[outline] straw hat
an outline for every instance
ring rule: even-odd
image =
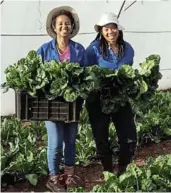
[[[66,6],[63,6],[55,8],[54,9],[50,11],[47,17],[46,26],[47,33],[53,38],[57,37],[56,36],[56,33],[54,31],[52,27],[52,20],[54,16],[58,14],[61,10],[69,11],[72,15],[74,19],[75,24],[75,28],[73,30],[72,35],[71,33],[70,38],[72,38],[78,33],[80,26],[79,18],[77,13],[76,12],[72,7]]]

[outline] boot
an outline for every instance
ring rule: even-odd
[[[118,168],[117,175],[118,177],[124,173],[126,171],[127,165],[122,165],[118,164]]]
[[[75,170],[74,166],[65,166],[64,173],[67,177],[66,181],[65,181],[67,188],[67,190],[74,188],[77,188],[81,186],[81,181],[80,177],[76,176],[75,174]]]
[[[100,157],[103,167],[103,170],[106,171],[113,173],[113,166],[112,155],[105,155]]]
[[[134,156],[136,148],[136,142],[133,141],[132,143],[132,141],[128,143],[124,143],[120,144],[120,153],[118,163],[118,176],[119,176],[125,172],[127,167],[131,162]]]
[[[47,182],[46,187],[52,191],[53,192],[66,192],[66,187],[65,180],[66,178],[64,174],[62,175],[56,175],[50,176]]]

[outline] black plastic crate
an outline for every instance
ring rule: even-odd
[[[79,99],[74,102],[67,102],[63,101],[60,99],[49,100],[44,97],[33,97],[27,94],[27,93],[22,92],[20,93],[16,93],[16,114],[18,118],[24,121],[39,120],[45,121],[46,120],[56,121],[71,122],[78,122],[80,117],[80,112],[82,108],[83,99]]]

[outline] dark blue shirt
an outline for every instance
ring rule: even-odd
[[[85,55],[85,63],[87,66],[96,64],[102,67],[105,67],[111,69],[115,69],[119,68],[124,64],[132,65],[133,64],[134,52],[134,51],[132,47],[128,42],[124,42],[125,44],[124,55],[122,56],[117,56],[110,47],[107,52],[108,53],[106,57],[102,57],[100,50],[100,40],[96,40],[90,44],[86,50]]]
[[[45,61],[49,61],[53,60],[55,61],[59,61],[59,54],[56,47],[56,39],[54,39],[44,44],[38,49],[37,53],[40,55],[41,55],[43,63]],[[69,62],[75,63],[79,63],[81,65],[79,66],[84,66],[84,57],[85,51],[84,47],[80,44],[71,40],[69,40],[70,57]]]

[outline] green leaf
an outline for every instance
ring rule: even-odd
[[[133,66],[128,65],[125,65],[121,66],[121,67],[118,72],[118,75],[122,75],[121,76],[133,79],[135,76],[135,70],[131,67]]]
[[[18,143],[15,144],[11,142],[9,142],[10,150],[11,153],[15,152],[18,148],[19,143],[18,145]]]
[[[36,140],[36,136],[35,136],[32,134],[30,132],[27,139],[33,144]]]
[[[125,173],[119,176],[119,183],[121,183],[129,177],[130,176],[126,173]]]
[[[77,99],[78,95],[77,93],[72,91],[69,89],[67,89],[64,94],[64,98],[66,101],[71,102],[75,101]]]
[[[114,177],[116,176],[112,173],[108,172],[104,171],[106,172],[103,172],[104,176],[104,180],[107,181],[112,177]]]
[[[33,160],[33,153],[30,151],[28,151],[29,156],[28,154],[27,159],[28,162],[32,162]]]
[[[82,73],[84,69],[80,67],[81,68],[75,69],[72,73],[72,74],[78,76]]]
[[[30,59],[30,60],[37,57],[37,55],[38,55],[36,51],[32,50],[28,53],[27,57]]]
[[[49,140],[48,139],[48,135],[46,134],[42,136],[42,140],[45,141]]]
[[[37,185],[38,180],[38,176],[35,174],[28,174],[27,173],[26,178],[31,184],[35,186],[36,185]]]
[[[48,175],[48,173],[44,168],[40,167],[39,166],[41,176],[42,175],[46,175],[44,176]]]
[[[166,135],[171,136],[171,128],[163,128],[164,135],[165,133]]]
[[[32,88],[34,89],[31,91],[27,91],[27,93],[31,96],[36,96],[36,88]]]
[[[148,86],[144,80],[141,80],[140,83],[140,92],[141,94],[145,93],[148,89]]]

